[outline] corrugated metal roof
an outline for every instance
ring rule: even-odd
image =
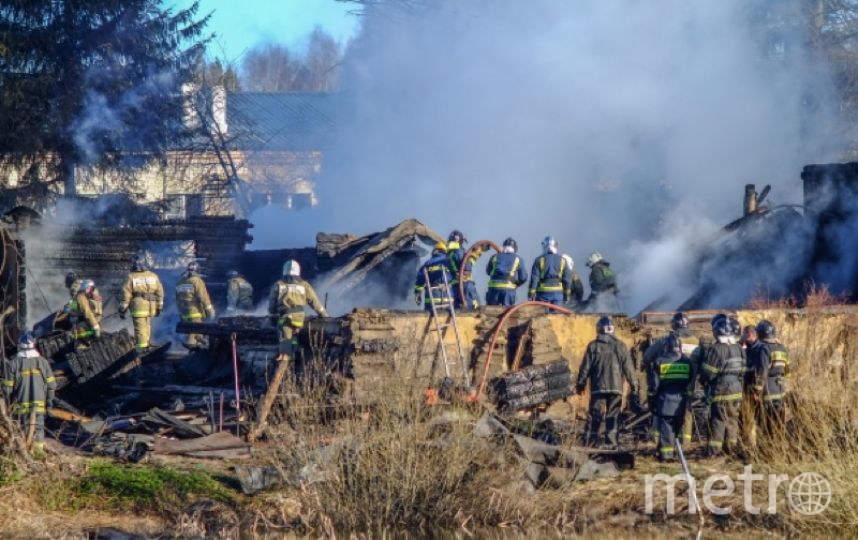
[[[287,92],[277,93],[237,92],[227,94],[227,116],[228,134],[233,141],[231,145],[242,150],[317,150],[321,148],[326,138],[333,131],[334,125],[333,117],[335,94],[325,93]]]

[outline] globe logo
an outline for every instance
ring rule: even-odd
[[[829,480],[822,475],[812,472],[805,472],[792,479],[788,488],[788,502],[793,511],[806,515],[817,515],[823,512],[829,506],[832,496],[832,489]]]

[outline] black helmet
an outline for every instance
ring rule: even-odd
[[[737,318],[731,316],[728,320],[732,334],[737,337],[740,337],[742,332],[742,328],[741,324]]]
[[[723,313],[720,313],[716,315],[711,319],[711,326],[714,331],[715,326],[721,322],[722,320],[726,321],[727,319],[727,315]]]
[[[503,247],[510,247],[514,250],[513,251],[517,252],[517,243],[513,238],[509,237],[505,239],[503,243]]]
[[[77,279],[77,274],[73,271],[71,271],[66,274],[65,279],[65,284],[66,288],[70,288]]]
[[[610,317],[606,316],[602,316],[597,322],[596,326],[598,334],[614,334],[614,326],[612,321]]]
[[[756,327],[758,338],[763,340],[776,338],[777,333],[776,328],[769,320],[763,320],[758,323]]]
[[[198,274],[200,271],[200,264],[196,261],[192,261],[187,265],[187,269],[188,273],[194,274]]]
[[[20,336],[18,342],[18,348],[21,350],[25,350],[34,349],[36,344],[35,338],[32,333],[26,332]]]
[[[239,272],[235,270],[229,270],[226,275],[227,279],[233,279],[239,276]]]
[[[146,265],[144,257],[137,255],[133,255],[131,262],[131,270],[134,272],[140,272],[146,270]]]
[[[733,334],[730,322],[726,316],[721,317],[717,316],[713,320],[712,329],[714,337],[725,337],[729,336]]]
[[[664,354],[669,354],[682,355],[682,343],[680,338],[675,334],[669,334],[665,340],[664,349]]]
[[[467,239],[461,231],[457,230],[453,230],[448,237],[448,242],[455,242],[462,246],[467,243]]]
[[[685,314],[682,311],[675,313],[671,321],[671,329],[675,330],[688,328],[689,321]]]

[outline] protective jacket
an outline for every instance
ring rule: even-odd
[[[570,272],[570,287],[568,296],[570,300],[573,300],[579,304],[583,303],[584,297],[584,288],[583,283],[579,275],[574,270]]]
[[[708,397],[712,402],[733,401],[741,400],[743,396],[743,383],[746,363],[745,352],[739,345],[724,338],[719,338],[716,342],[706,348],[700,371],[700,379],[706,389]]]
[[[211,302],[210,297],[202,277],[197,274],[186,272],[176,286],[175,292],[177,305],[182,320],[189,321],[199,321],[206,317],[210,318],[214,318],[215,312]]]
[[[313,288],[310,284],[299,277],[287,276],[276,282],[270,292],[268,310],[271,317],[275,318],[278,326],[287,325],[294,328],[302,328],[305,320],[304,306],[308,305],[321,316],[327,316],[326,310],[318,298]]]
[[[120,312],[124,312],[130,308],[132,318],[143,318],[154,317],[163,310],[164,302],[164,291],[160,280],[156,274],[147,270],[129,273],[122,289],[122,299],[119,306]]]
[[[253,287],[246,279],[240,276],[237,276],[229,280],[227,291],[227,310],[238,310],[249,311],[253,309]]]
[[[513,290],[527,282],[527,273],[524,268],[524,264],[520,256],[515,253],[510,253],[505,252],[492,255],[485,270],[490,278],[488,285],[488,289],[511,289]]]
[[[596,263],[592,266],[589,278],[589,282],[592,294],[597,295],[606,292],[618,292],[615,272],[610,268],[610,264],[603,260]]]
[[[80,291],[69,303],[69,318],[74,330],[74,335],[77,339],[93,337],[96,329],[100,329],[99,317],[93,308],[94,301],[86,295],[85,291]]]
[[[579,369],[577,384],[577,389],[579,393],[584,391],[589,377],[591,395],[618,394],[623,394],[623,378],[627,381],[635,393],[637,392],[637,381],[634,375],[632,359],[629,351],[625,344],[612,335],[608,334],[600,334],[597,338],[589,343]]]
[[[439,253],[434,255],[421,266],[417,273],[414,291],[418,298],[423,293],[424,305],[429,311],[433,305],[452,303],[452,291],[445,291],[443,286],[445,277],[449,285],[452,278],[450,264],[447,254],[443,253]],[[431,294],[424,290],[429,286],[434,287],[441,287],[438,289],[432,289]]]
[[[772,401],[784,399],[787,389],[786,380],[790,372],[789,354],[784,345],[774,340],[760,340],[755,346],[750,348],[748,361],[749,371],[749,382],[756,393],[763,397],[765,401]]]
[[[569,297],[571,288],[571,269],[568,268],[566,260],[561,255],[549,253],[540,256],[536,258],[533,264],[531,272],[529,290],[529,295],[533,296],[539,293],[561,293],[566,300]]]
[[[648,377],[649,391],[655,396],[654,405],[656,414],[662,416],[676,416],[684,413],[684,408],[688,397],[693,391],[694,367],[690,359],[684,354],[678,354],[674,352],[663,352],[650,366]]]
[[[457,284],[460,270],[464,266],[464,282],[472,282],[473,267],[474,263],[478,260],[482,252],[479,248],[475,248],[465,261],[464,257],[467,250],[460,246],[459,242],[449,242],[447,246],[447,255],[449,262],[450,271],[452,276],[451,284]]]
[[[665,346],[670,335],[676,336],[681,342],[681,346],[682,354],[688,358],[691,363],[695,366],[695,372],[699,370],[701,355],[701,346],[702,340],[696,336],[692,331],[686,328],[679,328],[672,331],[667,335],[655,340],[645,351],[643,356],[642,367],[645,372],[649,372],[651,366],[657,358],[665,353]]]
[[[4,387],[13,404],[13,411],[17,414],[30,414],[34,409],[37,414],[44,414],[47,407],[52,406],[56,387],[56,383],[49,362],[34,349],[20,351],[12,360],[8,377],[4,382]]]

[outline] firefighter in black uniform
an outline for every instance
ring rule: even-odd
[[[694,370],[692,362],[682,349],[682,342],[678,336],[672,333],[662,343],[662,353],[649,365],[648,381],[649,391],[652,396],[650,400],[658,434],[658,454],[661,461],[673,460],[675,453],[675,438],[681,431],[690,394],[693,390]]]
[[[776,339],[776,328],[769,320],[761,320],[756,327],[758,339],[757,344],[749,350],[748,367],[749,392],[755,405],[756,422],[763,434],[770,437],[776,433],[782,432],[785,415],[784,399],[787,393],[786,380],[790,371],[789,354],[785,346]]]
[[[705,388],[710,404],[710,434],[707,450],[708,456],[714,456],[723,452],[725,444],[730,450],[735,450],[738,442],[739,420],[743,395],[743,382],[746,364],[744,351],[736,342],[732,326],[728,318],[720,314],[713,321],[713,334],[715,341],[712,345],[706,348],[700,370],[700,379]]]

